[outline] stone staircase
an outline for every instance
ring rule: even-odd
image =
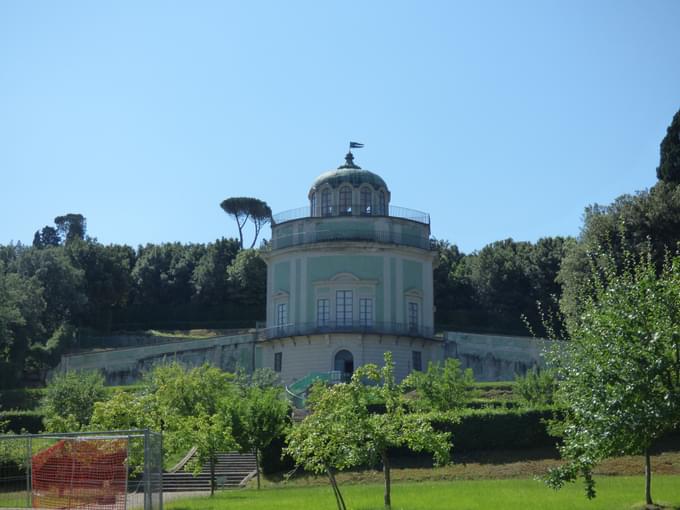
[[[254,475],[256,468],[255,454],[242,454],[234,452],[228,453],[218,453],[215,474],[217,488],[236,488],[242,486]],[[200,473],[196,477],[190,472],[186,472],[181,469],[174,472],[163,472],[163,492],[210,491],[210,464],[205,462]],[[191,457],[185,460],[189,461]]]

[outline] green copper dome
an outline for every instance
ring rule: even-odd
[[[328,184],[332,188],[336,188],[343,184],[347,183],[354,187],[358,187],[363,184],[368,184],[376,190],[383,188],[387,191],[387,186],[384,180],[378,175],[367,170],[362,169],[354,163],[352,154],[350,151],[345,158],[345,164],[336,169],[325,172],[318,176],[312,185],[310,193],[319,190],[323,185]]]

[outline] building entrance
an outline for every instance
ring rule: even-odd
[[[334,370],[342,373],[342,379],[345,381],[350,379],[352,375],[354,368],[353,355],[347,350],[341,350],[336,353],[334,361]]]

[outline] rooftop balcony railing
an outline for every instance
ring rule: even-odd
[[[349,229],[341,231],[325,231],[327,230],[306,232],[273,237],[269,245],[273,249],[277,250],[294,246],[324,242],[345,241],[360,241],[407,246],[414,247],[426,250],[431,250],[431,243],[429,237],[395,232],[353,229]]]
[[[430,218],[428,213],[397,206],[390,205],[388,211],[382,210],[364,205],[354,204],[340,207],[333,205],[323,206],[314,210],[309,206],[292,209],[272,215],[272,225],[276,225],[290,221],[313,217],[317,218],[350,216],[355,217],[391,217],[409,220],[427,225],[430,225]]]
[[[278,338],[305,335],[335,333],[385,334],[425,338],[434,338],[434,332],[433,328],[409,324],[389,322],[361,321],[329,321],[322,322],[287,324],[258,330],[258,340],[266,340]]]

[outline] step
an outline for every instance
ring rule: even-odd
[[[256,469],[255,455],[251,454],[242,454],[235,452],[223,452],[217,454],[214,470],[218,487],[239,487],[242,481]],[[169,492],[210,490],[210,462],[201,464],[201,472],[194,476],[192,472],[183,471],[163,474],[163,490]]]

